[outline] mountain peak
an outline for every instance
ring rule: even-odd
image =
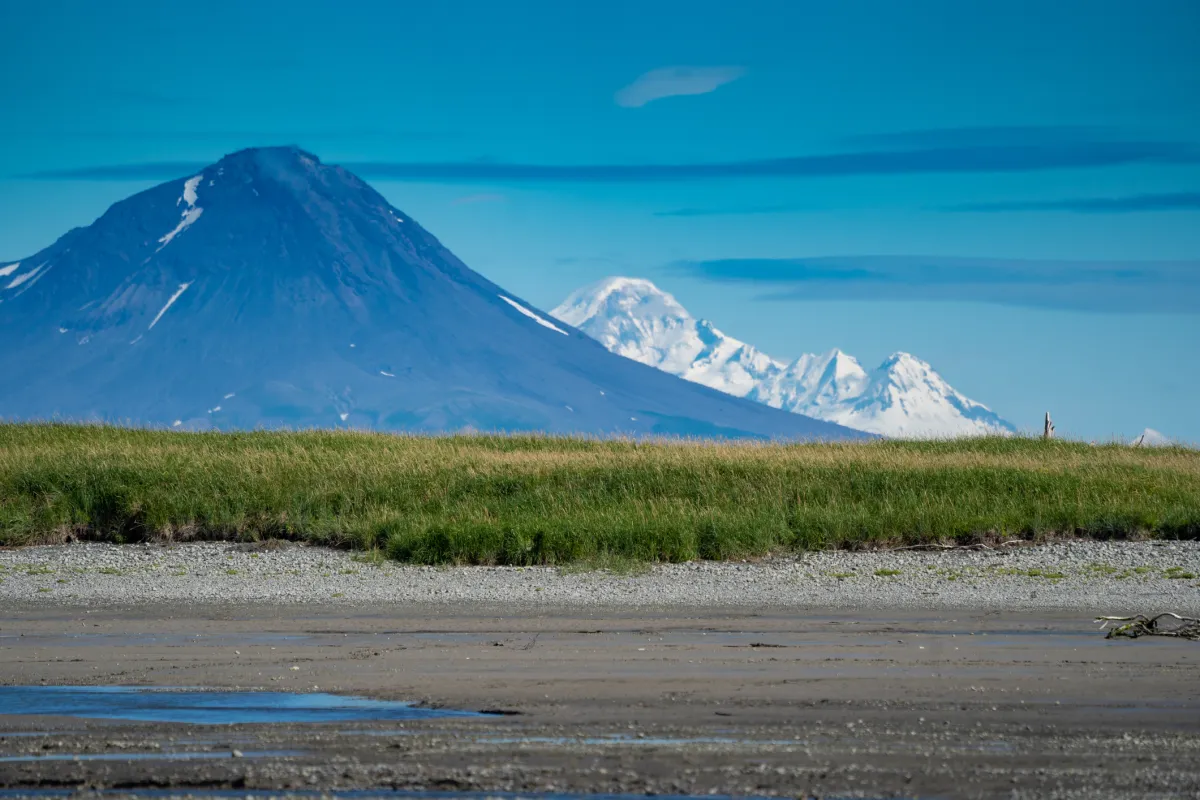
[[[29,257],[0,266],[0,417],[22,419],[120,420],[192,430],[346,426],[398,431],[511,430],[598,434],[858,438],[857,432],[732,398],[616,356],[471,270],[425,230],[356,175],[294,146],[243,149],[186,176],[146,189],[113,205],[98,220]],[[648,282],[626,279],[609,283],[608,300],[642,309],[640,324],[686,329],[679,304]]]
[[[647,279],[624,276],[609,276],[593,284],[589,287],[592,291],[601,292],[626,291],[662,295],[666,293],[659,289],[654,283]]]
[[[552,312],[553,316],[577,328],[619,355],[739,397],[746,396],[766,373],[783,367],[746,344],[726,335],[707,320],[694,318],[673,296],[646,279],[616,276],[606,278],[574,292]]]
[[[898,379],[911,380],[925,380],[936,373],[929,363],[906,352],[898,351],[888,357],[880,366],[880,370],[889,374]]]
[[[896,365],[900,366],[915,365],[928,368],[930,365],[925,361],[905,351],[895,351],[884,362],[885,365]]]
[[[198,189],[207,202],[200,205],[206,207],[217,204],[258,205],[263,199],[277,204],[285,195],[300,199],[303,205],[311,209],[322,204],[319,214],[322,218],[353,217],[364,205],[387,212],[390,207],[386,200],[356,175],[338,166],[324,163],[315,155],[295,145],[248,148],[231,153],[182,180],[190,195],[189,202],[193,202]],[[278,194],[275,189],[281,189],[286,195]]]
[[[981,405],[958,393],[926,363],[906,352],[895,352],[878,368],[869,372],[852,356],[837,348],[820,355],[806,353],[788,364],[777,360],[722,332],[709,321],[692,317],[673,297],[646,279],[610,277],[575,292],[553,314],[594,338],[611,351],[711,388],[796,413],[890,436],[932,436],[989,434],[1013,432],[1012,426]]]
[[[551,313],[559,319],[581,329],[590,321],[600,316],[610,317],[614,314],[627,314],[643,319],[650,317],[663,317],[682,322],[692,319],[684,307],[671,295],[663,291],[650,281],[645,279],[620,276],[610,276],[575,291]]]
[[[849,364],[853,364],[857,365],[859,363],[857,359],[839,348],[835,347],[826,353],[826,357],[831,363]]]
[[[317,156],[294,145],[246,148],[227,154],[215,162],[204,167],[188,178],[198,178],[202,176],[205,187],[212,181],[232,186],[253,184],[263,178],[286,184],[300,182],[322,173],[331,173],[336,169],[323,164]],[[355,180],[349,173],[338,170],[346,179]],[[332,176],[325,174],[325,180]]]
[[[609,276],[577,291],[574,295],[582,296],[586,295],[598,302],[602,302],[614,295],[641,300],[652,299],[661,299],[676,303],[673,297],[658,287],[650,280],[623,276]]]
[[[826,365],[824,371],[830,380],[845,381],[849,380],[853,381],[866,379],[866,372],[856,358],[835,347],[822,358]]]
[[[211,166],[217,169],[227,169],[248,164],[257,164],[257,165],[290,163],[305,166],[313,166],[322,164],[319,157],[295,145],[282,145],[245,148],[228,154]]]

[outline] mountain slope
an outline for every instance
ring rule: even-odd
[[[576,291],[551,313],[554,317],[587,333],[613,352],[700,384],[777,408],[842,424],[851,428],[896,437],[926,437],[1015,433],[1014,427],[987,408],[956,391],[926,363],[907,353],[896,353],[870,373],[852,357],[836,349],[822,355],[806,354],[790,363],[776,360],[751,346],[723,333],[707,320],[694,318],[670,295],[644,279],[612,277]]]
[[[293,147],[242,150],[191,176],[159,185],[115,204],[95,224],[73,230],[33,257],[0,268],[0,418],[98,420],[169,425],[185,429],[347,425],[397,431],[518,430],[598,434],[615,433],[842,438],[857,435],[843,428],[737,400],[610,354],[605,349],[470,270],[431,235],[357,177]]]

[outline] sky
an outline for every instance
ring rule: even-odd
[[[779,359],[840,347],[871,368],[899,349],[928,361],[956,388],[1030,431],[1051,411],[1061,434],[1091,440],[1134,437],[1147,426],[1188,442],[1200,437],[1200,167],[1200,4],[1187,0],[1014,2],[746,0],[742,2],[555,1],[222,2],[0,0],[0,260],[30,256],[73,227],[89,224],[114,201],[248,146],[294,144],[356,171],[480,273],[542,309],[554,308],[571,290],[613,274],[650,278],[697,315]]]

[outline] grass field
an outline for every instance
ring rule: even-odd
[[[82,426],[0,424],[0,546],[62,541],[72,537],[106,540],[284,538],[381,551],[393,558],[421,563],[556,564],[603,559],[678,560],[750,557],[787,550],[1043,536],[1200,537],[1200,451],[1001,438],[930,442],[803,445],[592,440],[527,436],[412,437],[342,432],[185,433]]]

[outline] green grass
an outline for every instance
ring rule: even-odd
[[[1055,580],[1060,580],[1066,577],[1064,573],[1056,571],[1050,571],[1034,568],[1033,569],[1029,569],[1023,573],[1029,577],[1040,577]]]
[[[381,566],[387,562],[387,557],[379,547],[374,546],[364,552],[356,554],[351,558],[357,562],[362,563],[377,567]]]
[[[580,559],[562,566],[562,571],[569,574],[578,574],[596,572],[604,572],[612,574],[627,576],[633,576],[647,573],[650,568],[650,562],[643,560],[636,560],[626,557],[609,553],[605,553]]]
[[[1019,439],[803,445],[570,439],[534,436],[398,436],[345,432],[188,433],[69,425],[0,425],[0,546],[62,541],[72,537],[122,542],[150,539],[306,540],[419,563],[586,564],[743,558],[788,550],[1055,536],[1195,538],[1200,535],[1200,452],[1182,448],[1144,448]]]

